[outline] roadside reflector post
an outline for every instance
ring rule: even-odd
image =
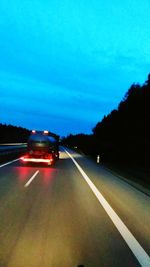
[[[97,155],[97,163],[100,163],[100,155]]]

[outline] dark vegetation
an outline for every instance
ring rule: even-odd
[[[7,143],[5,144],[12,143],[26,143],[29,135],[30,133],[30,131],[24,128],[10,125],[2,124],[0,124],[0,144],[2,144]],[[26,150],[26,148],[20,148],[12,150],[7,150],[7,147],[6,150],[1,151],[0,156],[0,163],[6,162],[6,161],[15,159],[21,156],[23,152],[24,154]]]
[[[101,155],[102,162],[107,163],[116,164],[114,163],[126,164],[134,166],[139,166],[148,167],[150,160],[150,73],[148,79],[142,86],[138,84],[133,84],[129,89],[125,95],[123,99],[119,104],[117,109],[113,110],[111,113],[106,116],[94,127],[92,135],[86,135],[82,134],[74,135],[70,135],[63,140],[64,144],[65,144],[71,147],[76,147],[83,152],[88,155],[95,157],[99,154]]]
[[[27,142],[27,141],[30,131],[24,128],[10,125],[2,124],[0,124],[0,143],[18,143],[16,142],[22,143]]]

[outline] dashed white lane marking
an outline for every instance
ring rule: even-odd
[[[142,267],[150,267],[150,258],[149,256],[142,247],[136,239],[123,222],[109,204],[106,200],[93,183],[80,166],[77,162],[67,150],[64,151],[67,153],[74,163],[79,171],[82,175],[85,180],[104,209],[116,227],[132,252]]]
[[[37,170],[33,175],[24,186],[24,187],[28,187],[33,180],[39,172],[39,170]]]
[[[1,168],[14,162],[19,160],[19,158],[8,162],[1,165],[0,164],[0,168]]]

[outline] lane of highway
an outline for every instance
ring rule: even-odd
[[[148,253],[150,255],[150,226],[149,228],[150,222],[150,197],[146,194],[134,187],[124,181],[110,172],[104,167],[97,164],[97,165],[92,161],[78,154],[74,153],[74,157],[80,165],[92,180],[92,181],[110,204],[119,216],[125,223],[127,226],[136,237]]]
[[[83,169],[74,158],[67,150],[65,150],[76,166],[79,171],[82,175],[84,179],[87,183],[98,200],[112,221],[131,250],[132,252],[138,260],[142,267],[143,266],[147,266],[149,263],[150,259],[148,255],[134,236],[114,210],[108,202],[94,184],[88,176]]]
[[[85,267],[126,266],[140,266],[137,260],[104,210],[97,200],[72,161],[65,152],[61,152],[61,159],[57,162],[55,166],[50,168],[38,166],[23,166],[17,161],[9,165],[0,168],[0,208],[0,266],[17,267],[22,267],[27,266],[36,267],[40,266],[47,267],[53,266],[60,267],[75,267],[83,263]],[[88,175],[104,195],[119,215],[124,221],[130,229],[142,226],[139,221],[145,217],[145,224],[149,222],[148,216],[148,203],[149,199],[137,194],[137,192],[133,193],[129,185],[125,188],[118,180],[102,168],[98,168],[95,164],[81,156],[71,152],[71,153],[80,164]],[[149,232],[149,227],[143,227],[140,229],[141,235],[139,239],[146,251],[149,252],[149,247],[150,235],[146,237]],[[140,211],[140,220],[135,215],[135,213]],[[126,204],[122,205],[126,193]],[[24,186],[30,181],[29,186]],[[126,211],[126,218],[123,216]],[[138,235],[137,230],[134,235]],[[144,211],[142,210],[144,205]]]

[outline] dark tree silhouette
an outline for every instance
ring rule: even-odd
[[[83,134],[73,136],[72,134],[65,139],[65,143],[71,146],[76,146],[86,153],[92,155],[101,154],[104,161],[127,162],[131,162],[141,164],[149,164],[150,144],[150,73],[147,80],[142,86],[138,84],[133,84],[129,89],[119,104],[117,109],[112,111],[111,113],[104,117],[101,121],[97,123],[93,130],[93,135],[88,136]]]
[[[140,162],[148,162],[150,145],[149,137],[150,135],[150,79],[150,75],[148,75],[148,79],[142,87],[138,84],[133,84],[129,89],[120,103],[117,110],[113,110],[108,116],[104,117],[102,121],[97,124],[93,130],[94,135],[96,139],[101,139],[103,144],[107,142],[107,147],[110,142],[113,149],[109,152],[106,146],[103,145],[104,152],[106,157],[112,160],[118,160]]]
[[[24,128],[10,125],[2,124],[0,124],[0,143],[10,143],[15,142],[13,143],[18,142],[26,142],[29,135],[30,131]]]

